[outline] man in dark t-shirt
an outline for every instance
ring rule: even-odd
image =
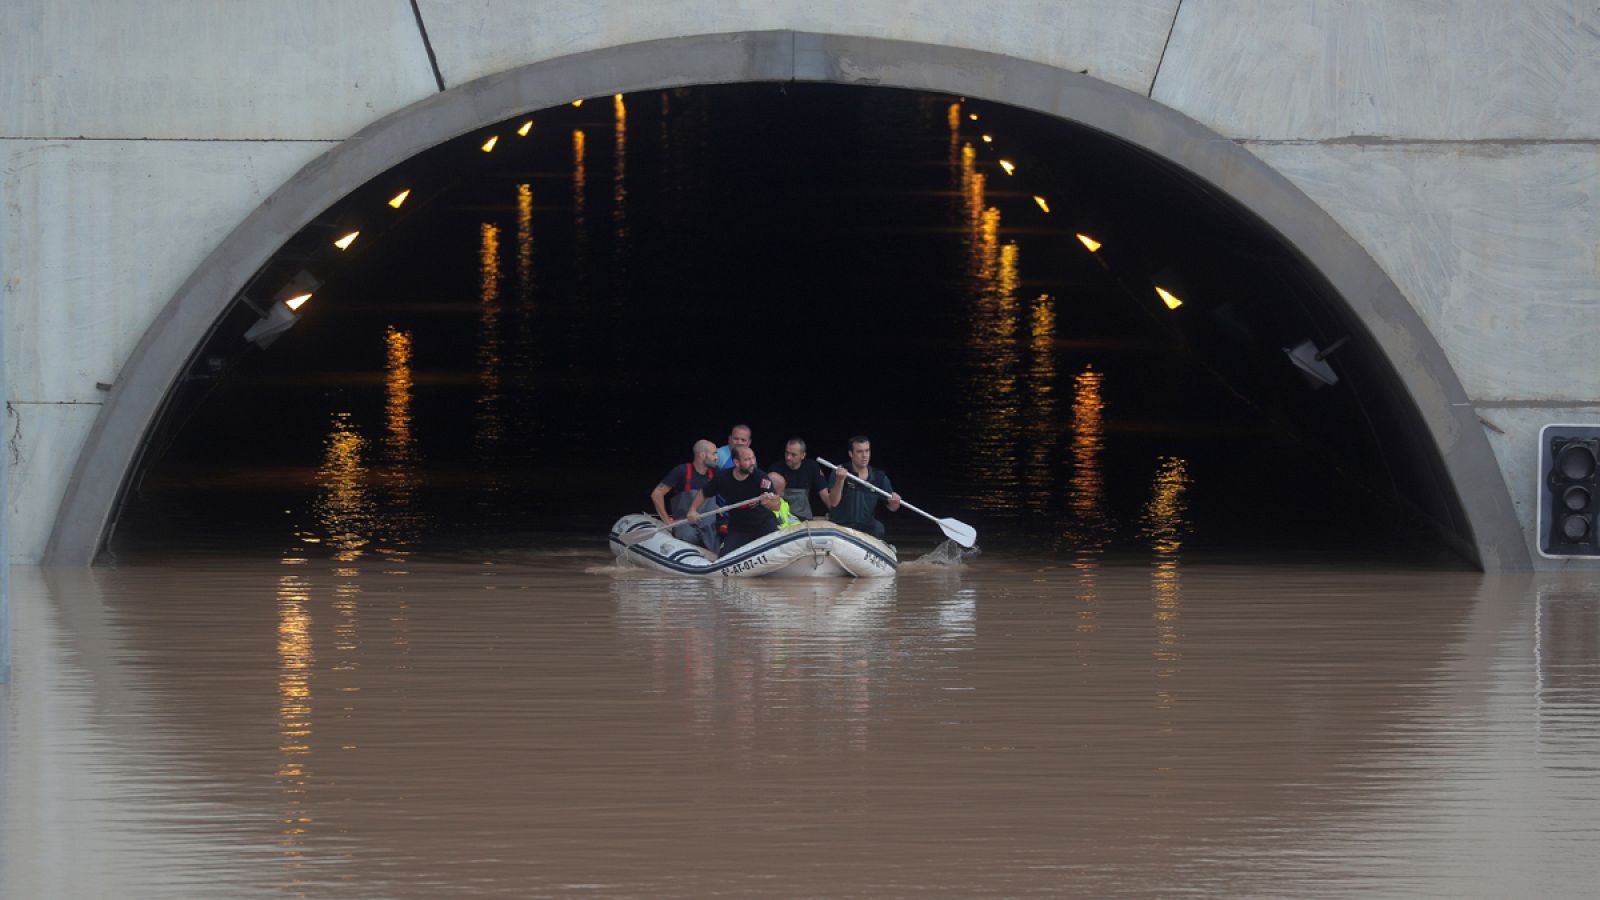
[[[670,524],[687,516],[689,500],[711,480],[716,457],[716,446],[708,440],[699,440],[692,446],[693,461],[668,470],[650,495],[658,518],[664,523]],[[716,550],[716,532],[714,522],[707,522],[680,525],[672,529],[675,538]]]
[[[728,532],[724,540],[722,554],[726,555],[741,546],[778,529],[778,522],[773,512],[779,507],[779,498],[773,494],[774,484],[765,472],[756,467],[754,452],[745,446],[734,449],[734,468],[716,471],[709,482],[694,495],[687,516],[690,522],[698,522],[700,506],[706,496],[720,496],[725,504],[734,504],[766,495],[761,502],[728,512]]]
[[[849,463],[835,469],[833,482],[827,493],[826,499],[831,509],[829,520],[835,523],[870,534],[881,539],[885,536],[884,524],[875,516],[876,509],[882,499],[881,495],[860,486],[844,477],[847,471],[864,481],[877,487],[889,495],[884,505],[893,513],[900,507],[901,497],[895,493],[886,473],[871,466],[871,442],[865,435],[856,435],[849,442]]]
[[[769,474],[776,475],[783,485],[782,497],[788,502],[792,514],[802,520],[810,520],[817,514],[811,504],[811,497],[815,494],[821,494],[829,489],[829,480],[815,460],[808,459],[806,443],[803,439],[796,437],[787,441],[783,461],[767,468]]]

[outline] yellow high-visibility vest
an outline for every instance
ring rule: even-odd
[[[778,520],[780,529],[791,527],[801,524],[801,520],[791,514],[789,503],[785,500],[780,499],[780,505],[775,514]]]

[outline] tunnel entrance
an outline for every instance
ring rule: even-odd
[[[1385,358],[1331,287],[1283,239],[1217,191],[1134,146],[1064,120],[974,99],[888,88],[752,83],[606,96],[497,123],[427,151],[333,205],[264,266],[186,369],[126,486],[108,549],[128,557],[192,548],[341,557],[525,544],[555,534],[595,543],[618,515],[646,508],[650,487],[702,437],[724,442],[731,424],[749,423],[761,463],[775,463],[792,435],[837,462],[850,434],[869,434],[879,463],[918,506],[974,523],[986,550],[1139,555],[1160,544],[1222,559],[1379,552],[1412,558],[1471,552],[1464,516],[1429,437]],[[893,542],[935,544],[938,531],[904,513],[889,522]],[[276,307],[310,294],[290,315]]]

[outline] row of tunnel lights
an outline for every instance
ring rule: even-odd
[[[296,284],[292,282],[279,293],[289,294],[280,301],[290,317],[286,319],[276,308],[247,332],[245,337],[264,346],[293,325],[299,311],[313,296],[316,290],[297,289]],[[1169,310],[1174,310],[1183,305],[1183,300],[1161,285],[1155,285],[1154,289],[1158,297]],[[341,252],[348,250],[360,236],[360,229],[355,229],[343,234],[331,243]],[[1091,253],[1098,253],[1103,247],[1102,243],[1091,236],[1080,232],[1074,236]],[[389,207],[398,211],[408,198],[412,190],[408,188],[401,191],[387,201]],[[533,129],[533,120],[529,117],[514,130],[517,137],[527,137]],[[479,147],[486,154],[494,151],[500,139],[498,134],[493,134]],[[997,163],[1008,176],[1015,176],[1018,167],[1011,161],[1002,157]],[[1031,198],[1047,216],[1051,211],[1048,199],[1042,195],[1035,194]],[[984,144],[993,145],[995,140],[991,134],[983,133],[980,137]],[[976,112],[967,114],[972,122],[980,121]],[[584,101],[579,99],[570,102],[573,107],[581,107]],[[622,103],[623,95],[619,93],[613,97],[615,102]]]
[[[1169,310],[1175,310],[1183,305],[1183,301],[1171,291],[1158,284],[1153,286],[1157,296]],[[1104,246],[1102,242],[1087,234],[1079,232],[1075,234],[1076,239],[1092,254],[1098,253]],[[1051,215],[1051,208],[1048,199],[1044,195],[1035,194],[1031,197],[1044,214]],[[1015,176],[1018,167],[1011,161],[1001,157],[997,163],[1007,176]],[[982,132],[981,139],[984,144],[994,146],[994,138],[992,134]],[[978,113],[968,113],[969,121],[979,122]]]
[[[246,331],[245,338],[265,347],[296,323],[300,309],[314,297],[316,287],[308,287],[308,283],[320,284],[310,273],[302,272],[278,291],[278,300],[263,318]],[[354,228],[333,240],[332,245],[340,251],[346,251],[356,242],[362,231]],[[385,202],[394,210],[400,210],[413,190],[405,188]],[[515,129],[516,136],[525,138],[531,133],[534,122],[530,117]],[[481,152],[492,153],[499,141],[499,134],[490,136],[480,147]],[[573,107],[581,107],[584,101],[580,99],[570,102]],[[621,103],[623,94],[614,94],[614,101]]]

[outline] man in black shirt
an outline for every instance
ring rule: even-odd
[[[737,447],[734,451],[734,468],[716,471],[710,481],[696,493],[690,503],[687,518],[691,523],[698,522],[700,506],[706,496],[720,496],[727,505],[766,495],[762,502],[728,512],[728,532],[724,539],[722,554],[726,555],[741,546],[778,529],[778,521],[773,512],[779,508],[779,498],[773,494],[774,482],[756,465],[754,452],[748,447]]]
[[[787,441],[783,462],[768,467],[768,471],[781,486],[783,499],[788,502],[792,514],[802,520],[812,519],[815,515],[810,499],[813,493],[824,494],[829,490],[829,480],[815,461],[808,458],[806,444],[803,439],[796,437]]]

